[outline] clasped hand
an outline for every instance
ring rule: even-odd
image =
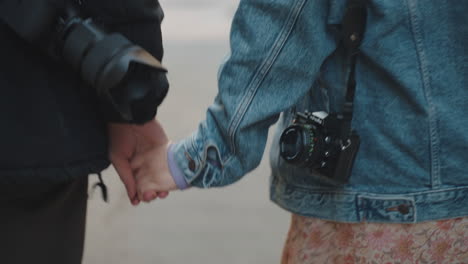
[[[110,159],[126,189],[130,202],[136,206],[142,201],[149,202],[157,198],[166,198],[170,191],[178,189],[169,171],[167,160],[167,152],[170,142],[161,125],[158,121],[154,120],[143,125],[121,124],[110,124],[108,128],[109,132],[110,142],[109,151]]]

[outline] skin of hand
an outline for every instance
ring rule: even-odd
[[[137,191],[139,199],[143,201],[148,202],[156,198],[158,193],[171,191],[178,189],[168,167],[167,157],[167,153],[170,142],[166,137],[161,135],[158,139],[166,138],[166,141],[162,144],[155,145],[143,152],[138,153],[131,162],[131,167],[136,173],[136,179]],[[164,134],[164,131],[160,125],[158,131]]]
[[[109,157],[127,191],[128,197],[132,205],[136,206],[140,203],[141,199],[139,199],[136,186],[135,175],[135,171],[132,170],[130,163],[134,156],[144,152],[168,141],[164,131],[160,132],[160,125],[155,119],[142,125],[122,124],[113,123],[108,125],[108,129],[110,141],[109,148]],[[154,198],[164,198],[168,196],[168,192],[158,192]]]

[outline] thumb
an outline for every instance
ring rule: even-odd
[[[124,184],[127,192],[128,197],[132,205],[138,205],[140,201],[139,201],[137,193],[135,178],[134,179],[133,173],[128,160],[124,158],[113,158],[112,162],[121,180]]]
[[[144,164],[146,160],[146,153],[140,153],[136,155],[135,155],[132,159],[129,164],[131,170],[137,170],[141,168]]]

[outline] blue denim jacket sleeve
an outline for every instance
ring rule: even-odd
[[[185,178],[190,185],[204,188],[222,186],[233,183],[258,166],[264,151],[269,127],[276,122],[281,112],[291,107],[307,94],[318,74],[321,64],[336,47],[335,41],[326,29],[327,1],[285,0],[254,0],[250,1],[241,1],[233,21],[230,40],[231,54],[219,71],[219,91],[212,105],[208,108],[205,120],[200,123],[197,131],[174,146],[175,160],[185,174]],[[318,19],[310,19],[311,15]],[[304,30],[312,31],[304,34]]]

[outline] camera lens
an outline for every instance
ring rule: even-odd
[[[308,162],[309,158],[309,152],[314,149],[314,140],[313,142],[314,135],[313,131],[309,127],[305,127],[300,125],[294,125],[289,127],[285,130],[281,136],[280,141],[280,154],[283,159],[290,163],[295,164],[299,166],[304,165]]]
[[[293,125],[287,128],[286,129],[281,136],[280,141],[280,154],[283,159],[289,163],[293,164],[300,167],[314,167],[320,165],[319,160],[320,156],[324,153],[324,146],[325,142],[321,133],[315,126],[299,124],[297,125]]]
[[[300,130],[302,130],[300,127],[296,126],[295,127],[291,127],[283,132],[283,135],[281,136],[280,145],[280,149],[281,155],[284,159],[288,161],[292,161],[299,156],[302,151],[302,140],[303,142],[302,134]]]

